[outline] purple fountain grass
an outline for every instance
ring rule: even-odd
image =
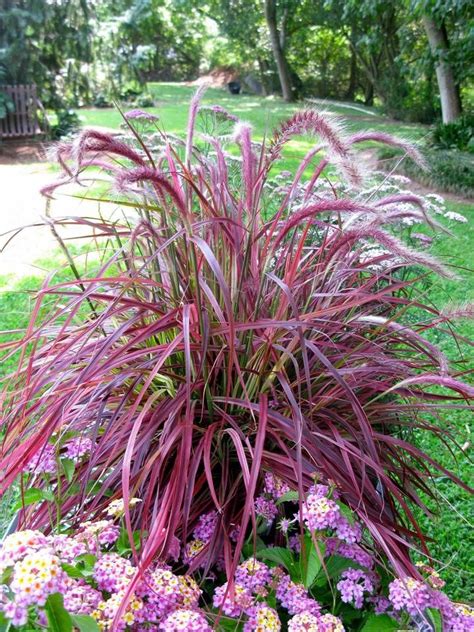
[[[39,291],[29,327],[21,341],[10,345],[10,354],[20,351],[22,359],[3,401],[2,494],[23,472],[26,485],[39,483],[25,468],[44,447],[69,432],[90,438],[93,446],[89,459],[77,466],[73,481],[60,474],[52,482],[69,494],[61,508],[63,519],[80,522],[101,514],[111,493],[116,497],[140,497],[143,502],[126,518],[129,530],[142,530],[141,573],[154,561],[165,558],[177,536],[183,544],[202,513],[216,509],[219,516],[212,539],[191,567],[204,559],[209,567],[223,551],[227,575],[232,578],[244,541],[255,528],[254,499],[268,470],[303,495],[316,473],[335,484],[343,500],[367,526],[376,547],[384,552],[401,575],[419,576],[410,559],[410,549],[427,544],[411,509],[423,505],[418,491],[429,492],[430,469],[447,472],[408,441],[407,431],[416,428],[445,435],[438,426],[425,420],[434,400],[439,411],[464,404],[474,391],[450,373],[445,357],[421,336],[424,331],[451,318],[408,298],[420,266],[448,276],[452,272],[429,254],[412,250],[389,230],[391,213],[419,218],[426,215],[420,198],[404,196],[366,202],[357,190],[340,199],[319,188],[323,167],[335,157],[345,174],[356,179],[351,145],[370,136],[343,137],[336,124],[317,112],[303,112],[283,124],[259,154],[252,144],[250,127],[239,124],[235,137],[241,151],[240,176],[232,175],[218,136],[210,145],[215,154],[207,154],[192,140],[200,99],[194,98],[185,148],[163,134],[160,158],[154,167],[139,150],[107,134],[86,131],[69,147],[60,147],[63,181],[73,180],[91,164],[100,165],[112,179],[125,207],[137,217],[123,222],[75,218],[67,221],[92,227],[96,238],[116,242],[116,249],[96,275],[54,285],[47,282]],[[301,169],[281,201],[266,186],[269,173],[294,135],[310,132],[329,150],[306,183]],[[49,519],[45,504],[22,509],[21,526],[46,526]],[[303,185],[304,203],[293,209],[293,193]],[[381,255],[361,256],[368,244],[384,249]],[[419,326],[405,315],[412,310],[421,314]],[[237,543],[229,537],[234,526],[241,526]],[[398,140],[379,134],[376,139],[396,144]]]
[[[271,141],[268,154],[268,165],[270,165],[281,156],[282,149],[294,136],[311,134],[317,137],[326,145],[329,157],[340,169],[343,175],[350,184],[358,185],[361,181],[361,176],[350,151],[349,139],[344,137],[340,122],[329,114],[324,114],[311,109],[297,113],[287,121],[283,122],[275,132]]]
[[[352,145],[363,142],[370,141],[380,142],[389,145],[396,147],[404,151],[404,157],[408,156],[424,170],[428,168],[425,160],[423,156],[416,146],[402,139],[393,136],[387,133],[376,131],[362,131],[352,135],[348,139],[348,144]]]

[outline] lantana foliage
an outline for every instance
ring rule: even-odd
[[[436,228],[442,208],[435,199],[422,199],[387,180],[367,184],[357,159],[356,145],[369,140],[400,146],[422,165],[422,158],[413,146],[381,133],[345,134],[336,121],[313,109],[295,114],[264,141],[253,141],[251,128],[219,107],[200,106],[200,92],[191,103],[186,139],[166,134],[155,116],[135,110],[124,116],[126,131],[121,137],[87,129],[73,142],[58,145],[57,156],[63,177],[43,192],[50,197],[62,184],[86,182],[87,174],[111,187],[101,203],[121,210],[115,214],[47,220],[58,237],[63,226],[86,227],[103,256],[95,274],[81,274],[63,239],[59,240],[71,263],[74,279],[56,284],[49,277],[38,293],[30,323],[21,341],[4,345],[7,353],[20,353],[19,370],[10,378],[2,406],[1,494],[19,481],[23,500],[17,528],[33,537],[31,554],[56,557],[57,571],[81,582],[101,629],[207,629],[204,624],[231,629],[279,629],[279,619],[290,629],[338,630],[352,618],[362,627],[361,607],[367,615],[387,610],[387,619],[425,620],[434,609],[448,626],[464,616],[427,580],[434,575],[412,563],[412,550],[429,551],[412,509],[423,506],[420,493],[431,494],[430,477],[435,470],[466,486],[411,442],[413,430],[447,435],[438,417],[451,407],[468,406],[474,390],[453,373],[444,354],[423,335],[430,328],[443,328],[456,316],[469,315],[469,307],[442,312],[423,303],[417,290],[420,278],[432,273],[450,276],[454,273],[428,253],[426,232],[413,233],[413,225]],[[169,572],[175,597],[183,581],[194,596],[189,604],[181,597],[152,620],[134,616],[155,600],[144,586],[154,585],[156,572]],[[55,578],[45,593],[40,585],[34,602],[8,601],[17,588],[15,569],[5,580],[4,614],[21,626],[30,605],[42,608],[57,591]],[[102,525],[73,557],[67,560],[58,552],[54,538],[86,539],[90,525],[101,524],[112,500],[123,502],[122,526]],[[294,173],[278,172],[278,165],[292,138],[310,134],[316,142]],[[21,572],[43,574],[44,564],[35,557]],[[357,614],[339,617],[341,604],[348,604]],[[309,599],[308,608],[299,613],[291,604]],[[275,622],[258,628],[258,616]],[[114,550],[116,536],[126,548]],[[64,590],[62,607],[71,608]],[[23,562],[22,554],[5,568]],[[124,580],[115,586],[114,572]]]

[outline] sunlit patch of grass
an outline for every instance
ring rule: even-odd
[[[276,125],[299,109],[316,105],[303,102],[289,105],[277,97],[259,97],[252,95],[230,95],[226,90],[209,88],[205,94],[203,104],[219,104],[254,125],[255,138],[262,138],[273,130]],[[186,126],[187,107],[196,88],[180,84],[160,83],[149,83],[148,90],[157,100],[156,107],[143,109],[160,117],[165,128],[170,132],[183,134]],[[376,117],[367,117],[368,108],[363,107],[361,111],[337,103],[325,102],[318,107],[333,114],[346,116],[344,125],[348,131],[353,132],[369,129],[401,135],[410,140],[419,140],[425,136],[428,128],[422,125],[400,123],[381,116],[378,112]],[[79,111],[84,126],[100,126],[118,129],[122,121],[118,112],[112,108],[86,108]],[[300,159],[306,149],[302,147],[299,155]]]
[[[449,594],[456,599],[463,600],[474,593],[474,545],[473,536],[474,510],[471,495],[444,477],[434,479],[438,495],[438,503],[426,499],[427,504],[434,513],[434,517],[418,516],[427,534],[434,539],[430,549],[434,557],[447,565],[441,574],[447,581]],[[431,250],[443,261],[456,267],[460,279],[456,281],[432,277],[433,283],[426,289],[426,293],[433,305],[439,308],[449,304],[458,305],[474,301],[474,279],[471,253],[474,245],[474,209],[472,205],[451,202],[446,205],[451,210],[463,214],[470,220],[465,224],[450,222],[447,226],[454,236],[438,234]],[[472,410],[453,410],[446,418],[460,448],[451,445],[451,449],[427,433],[420,433],[417,440],[421,448],[467,483],[472,482],[472,463],[473,447]],[[467,343],[457,343],[448,331],[432,330],[427,334],[431,342],[439,346],[451,361],[453,368],[462,373],[474,370],[473,348],[467,341],[474,341],[474,323],[467,319],[453,324],[458,335],[465,338]],[[463,379],[472,380],[469,375],[464,375]]]

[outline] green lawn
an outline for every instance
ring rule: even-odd
[[[219,104],[243,120],[252,124],[256,139],[271,135],[275,127],[282,121],[309,104],[288,104],[277,97],[262,98],[257,96],[231,95],[224,89],[207,89],[202,102],[206,104]],[[428,132],[428,128],[422,125],[398,123],[380,115],[373,109],[361,107],[361,111],[352,107],[346,107],[341,104],[334,105],[329,102],[323,105],[319,102],[317,107],[344,118],[344,126],[347,131],[356,132],[369,129],[401,135],[407,140],[420,141]],[[196,88],[172,83],[149,83],[148,90],[156,99],[156,107],[139,108],[159,116],[163,126],[167,132],[181,134],[186,127],[187,111],[190,100],[195,92]],[[77,111],[84,126],[91,125],[118,128],[122,122],[121,114],[112,108],[85,108]],[[285,152],[285,163],[280,167],[284,169],[293,169],[297,167],[300,159],[314,144],[307,137],[294,139]],[[125,111],[133,106],[125,106]]]
[[[243,95],[230,95],[226,90],[209,88],[201,101],[205,104],[219,104],[240,118],[253,124],[258,137],[269,133],[279,121],[290,116],[301,108],[302,104],[288,104],[274,96],[265,98]],[[187,115],[187,106],[196,89],[182,84],[164,83],[149,83],[148,90],[156,100],[156,107],[142,108],[147,111],[158,114],[169,132],[180,133],[185,127]],[[369,128],[399,134],[414,140],[423,136],[427,130],[426,126],[394,122],[378,114],[373,109],[360,106],[356,109],[339,104],[335,105],[328,102],[324,106],[318,101],[318,108],[346,117],[346,125],[349,130],[357,131]],[[111,127],[118,127],[121,121],[119,113],[112,108],[85,108],[78,111],[85,125],[101,125]]]
[[[448,582],[448,591],[456,599],[470,599],[474,593],[474,574],[472,570],[472,552],[474,548],[472,533],[472,502],[467,494],[442,477],[435,483],[441,496],[439,508],[431,504],[433,510],[438,509],[438,516],[431,520],[424,518],[426,532],[437,540],[432,548],[434,556],[449,565],[442,574]],[[474,248],[474,215],[472,206],[461,202],[450,202],[449,209],[462,213],[470,219],[469,223],[451,226],[454,236],[438,235],[432,249],[443,261],[457,265],[462,280],[455,282],[436,279],[422,289],[433,304],[440,307],[448,303],[474,302],[474,278],[470,270]],[[252,123],[257,137],[268,135],[276,124],[296,111],[301,106],[284,104],[278,97],[264,99],[248,96],[232,96],[222,90],[208,90],[204,103],[218,103],[243,119]],[[160,116],[164,128],[170,132],[182,134],[186,124],[187,106],[195,88],[166,83],[162,84],[150,84],[149,89],[157,99],[157,107],[146,109]],[[0,331],[25,328],[31,304],[31,292],[38,288],[41,279],[32,277],[8,285],[8,289],[0,290]],[[375,129],[401,135],[408,140],[422,140],[429,129],[421,125],[400,124],[380,116],[339,105],[327,105],[326,110],[346,117],[345,126],[353,131]],[[469,453],[473,448],[453,454],[432,437],[422,436],[417,439],[427,452],[467,481],[470,473]],[[466,343],[458,347],[451,336],[442,332],[430,336],[448,355],[458,370],[465,370],[473,353]],[[84,124],[118,128],[121,121],[119,113],[112,109],[81,109],[79,113]],[[455,427],[458,441],[461,445],[469,440],[470,414],[453,410],[447,417],[450,423]],[[312,144],[310,139],[297,139],[291,144],[281,168],[294,168]],[[472,322],[461,322],[457,327],[458,334],[474,341],[474,326]],[[10,359],[0,370],[3,376],[14,367],[14,359]],[[56,265],[59,259],[53,256],[50,265]]]
[[[458,599],[471,599],[474,592],[474,547],[473,528],[474,517],[472,497],[445,477],[437,477],[436,488],[439,495],[439,504],[429,501],[429,505],[436,514],[432,520],[420,515],[426,533],[436,540],[432,547],[432,555],[448,566],[441,575],[448,581],[448,593]],[[449,304],[461,304],[474,301],[474,276],[472,272],[472,253],[474,249],[474,215],[472,205],[451,203],[450,208],[463,214],[470,219],[469,223],[450,226],[455,236],[438,235],[432,252],[444,261],[458,267],[459,281],[449,281],[437,278],[433,280],[433,284],[426,289],[427,298],[437,307]],[[473,449],[472,445],[464,452],[453,447],[452,452],[438,440],[425,434],[418,437],[419,445],[431,456],[456,473],[462,480],[472,485],[472,463]],[[450,333],[430,332],[430,340],[438,345],[451,360],[453,368],[460,372],[474,369],[474,355],[471,346],[460,342],[458,346]],[[457,441],[461,446],[467,442],[472,442],[472,411],[453,411],[445,414],[446,421],[455,429]],[[474,341],[474,325],[472,321],[465,320],[455,324],[458,336]]]

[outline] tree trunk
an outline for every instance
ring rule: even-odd
[[[374,84],[368,80],[367,81],[364,92],[364,104],[367,106],[373,106],[374,102]]]
[[[442,117],[443,123],[450,123],[460,116],[462,111],[459,89],[456,83],[453,70],[446,57],[449,48],[447,34],[444,27],[439,27],[436,23],[430,16],[424,15],[423,20],[424,27],[427,35],[431,51],[435,58],[436,73],[441,102]]]
[[[347,90],[345,95],[345,99],[353,101],[355,97],[357,86],[357,57],[354,51],[352,49],[351,53],[350,72],[349,82]]]
[[[265,0],[265,16],[268,28],[273,54],[277,68],[283,97],[285,101],[290,102],[294,100],[294,96],[292,88],[292,83],[288,65],[285,57],[284,50],[281,44],[280,35],[277,24],[276,0]]]
[[[260,78],[260,82],[262,86],[262,96],[266,96],[270,93],[268,85],[268,80],[267,73],[268,69],[267,67],[267,63],[264,59],[258,58],[257,62],[258,64],[259,74]]]

